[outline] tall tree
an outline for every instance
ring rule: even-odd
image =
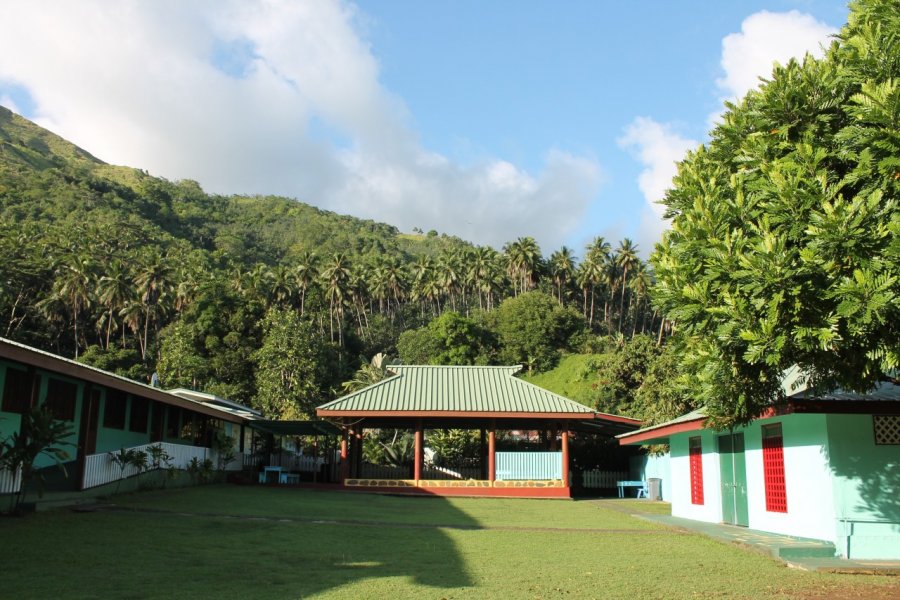
[[[561,306],[563,303],[563,288],[575,277],[575,258],[568,247],[563,246],[551,255],[549,260],[550,268],[554,283],[557,289],[557,300]]]
[[[317,255],[313,252],[305,251],[299,255],[295,263],[294,272],[295,280],[300,292],[300,311],[301,317],[304,316],[305,310],[306,296],[308,291],[316,282],[319,276]]]
[[[615,262],[622,269],[620,310],[618,330],[622,334],[623,320],[625,313],[625,292],[628,285],[628,274],[629,270],[633,269],[639,260],[637,254],[638,248],[630,239],[626,238],[620,242],[616,252]]]
[[[664,201],[673,225],[652,257],[656,277],[655,302],[691,341],[682,359],[686,370],[692,370],[694,393],[722,425],[749,421],[785,393],[780,384],[785,369],[799,364],[815,388],[827,390],[836,386],[864,392],[900,365],[900,176],[900,22],[895,1],[871,0],[852,3],[849,22],[821,61],[810,57],[775,68],[769,80],[730,108],[712,134],[709,144],[687,154]]]

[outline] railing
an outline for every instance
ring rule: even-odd
[[[83,484],[83,490],[137,475],[144,471],[140,468],[129,464],[123,469],[113,461],[109,453],[100,453],[86,456]],[[167,466],[185,470],[195,457],[198,461],[204,461],[209,457],[218,468],[216,454],[208,448],[162,442],[153,444],[147,444],[129,449],[149,453],[148,449],[152,446],[160,446],[171,457]],[[228,465],[233,471],[235,462],[240,466],[240,461],[234,461]]]
[[[481,479],[481,467],[461,467],[449,468],[425,464],[422,475],[423,479],[436,480],[458,480]]]
[[[582,486],[585,488],[591,488],[595,489],[604,488],[617,488],[617,481],[629,479],[629,471],[609,471],[594,469],[596,470],[582,471]]]
[[[496,479],[501,481],[506,480],[557,480],[562,479],[562,452],[496,452]]]
[[[14,473],[8,470],[0,470],[0,494],[9,494],[16,493],[20,490],[21,484],[21,469],[19,469]]]

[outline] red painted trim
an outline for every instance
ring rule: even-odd
[[[414,478],[417,481],[421,479],[423,458],[423,433],[421,425],[420,423],[416,428],[415,435]]]
[[[496,443],[495,430],[493,428],[489,431],[488,450],[488,480],[492,482],[496,480]]]
[[[662,427],[648,431],[628,434],[623,435],[619,440],[620,445],[635,444],[651,440],[665,438],[673,434],[699,430],[703,428],[705,417],[692,421],[684,422]]]
[[[348,435],[345,429],[341,437],[340,460],[340,480],[342,484],[349,476],[348,451]]]
[[[562,480],[567,488],[569,485],[569,433],[566,425],[561,434],[562,442]]]

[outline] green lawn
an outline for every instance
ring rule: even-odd
[[[82,513],[61,510],[42,513],[23,519],[0,518],[0,563],[3,575],[0,592],[2,598],[499,598],[681,598],[838,597],[888,591],[880,588],[895,582],[890,578],[812,574],[791,570],[758,553],[654,525],[592,501],[410,498],[272,488],[219,486],[127,495],[114,499],[121,509]],[[638,503],[624,507],[630,513],[651,505]]]

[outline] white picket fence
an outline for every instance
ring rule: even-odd
[[[8,494],[17,493],[21,486],[21,469],[19,469],[14,473],[8,470],[0,470],[0,494]]]
[[[629,475],[628,471],[615,471],[591,470],[582,472],[582,484],[584,488],[613,488],[617,487],[617,482],[621,480],[629,480]]]
[[[100,453],[86,456],[83,486],[86,489],[110,483],[139,474],[142,470],[132,465],[127,465],[124,470],[111,458],[110,453]],[[212,460],[215,468],[219,467],[216,453],[209,448],[162,442],[134,447],[130,449],[146,452],[149,456],[148,449],[152,446],[160,446],[170,457],[170,466],[180,469],[186,469],[194,458],[201,462],[207,459]],[[235,453],[235,459],[226,466],[227,471],[239,470],[243,467],[241,453]]]

